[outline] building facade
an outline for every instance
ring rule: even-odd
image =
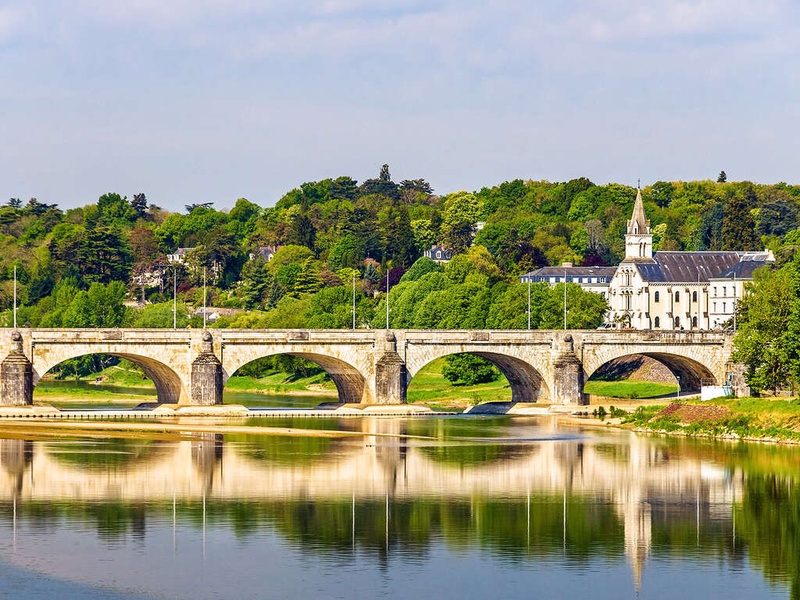
[[[610,309],[605,320],[610,326],[627,327],[638,329],[684,330],[704,330],[734,327],[736,306],[744,293],[744,283],[752,280],[754,270],[775,260],[771,252],[715,251],[683,252],[653,252],[649,221],[646,217],[640,189],[637,194],[632,216],[627,225],[625,258],[617,268],[609,286],[608,301]]]
[[[605,318],[605,327],[668,330],[706,330],[735,327],[736,306],[745,292],[745,283],[751,281],[755,270],[775,260],[771,252],[717,251],[684,252],[680,251],[653,251],[653,237],[650,231],[650,222],[646,217],[640,189],[627,228],[625,242],[626,257],[617,267],[575,267],[567,263],[559,267],[544,267],[521,276],[520,283],[545,282],[552,285],[565,281],[579,285],[587,291],[602,294],[610,306]]]
[[[576,267],[569,263],[565,263],[560,267],[544,267],[521,276],[520,283],[534,283],[543,282],[553,285],[565,281],[579,285],[587,291],[598,293],[608,300],[609,286],[617,267]]]

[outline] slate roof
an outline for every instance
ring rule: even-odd
[[[756,269],[769,264],[768,261],[762,260],[744,260],[727,269],[712,279],[722,279],[731,280],[735,279],[744,280],[751,280],[753,277],[753,273]]]
[[[654,252],[652,263],[634,263],[643,280],[652,283],[705,283],[740,263],[743,253],[732,251],[722,251],[718,252]]]
[[[525,275],[526,277],[545,276],[563,276],[565,272],[570,276],[602,276],[611,277],[615,274],[617,267],[564,267],[546,266]]]

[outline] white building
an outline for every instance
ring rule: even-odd
[[[196,249],[193,247],[189,247],[185,248],[177,248],[175,252],[167,255],[167,259],[170,264],[175,263],[184,264],[185,260],[187,254]]]
[[[737,303],[744,292],[744,282],[752,280],[753,270],[775,260],[771,252],[710,251],[696,252],[653,252],[649,221],[645,215],[640,189],[626,233],[626,255],[610,282],[608,300],[610,308],[605,321],[636,329],[700,330],[731,326]]]
[[[579,285],[587,291],[600,294],[607,299],[610,283],[616,271],[616,267],[576,267],[569,263],[563,263],[561,267],[543,267],[519,277],[521,283],[530,283],[545,282],[552,285],[565,281]]]

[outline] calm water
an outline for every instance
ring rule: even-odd
[[[0,445],[0,597],[41,598],[411,598],[800,598],[800,449],[700,442],[558,426],[554,419],[456,417],[415,419],[252,419],[250,425],[348,431],[349,437],[298,437],[234,434],[161,435],[152,439],[13,439],[9,429]]]

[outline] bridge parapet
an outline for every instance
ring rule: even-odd
[[[471,353],[493,362],[509,381],[513,401],[549,401],[557,403],[584,403],[583,381],[605,363],[625,355],[644,354],[665,363],[687,388],[705,378],[721,382],[733,371],[741,379],[741,370],[731,364],[732,332],[568,330],[284,330],[178,329],[21,329],[13,341],[11,329],[0,329],[0,358],[5,366],[0,374],[4,392],[1,403],[21,402],[10,390],[18,390],[32,402],[32,390],[42,375],[65,360],[88,354],[108,354],[127,359],[141,366],[156,385],[160,403],[221,403],[223,383],[243,365],[263,357],[285,354],[313,360],[329,373],[337,387],[341,402],[382,403],[405,403],[407,386],[413,377],[430,361],[456,353]]]

